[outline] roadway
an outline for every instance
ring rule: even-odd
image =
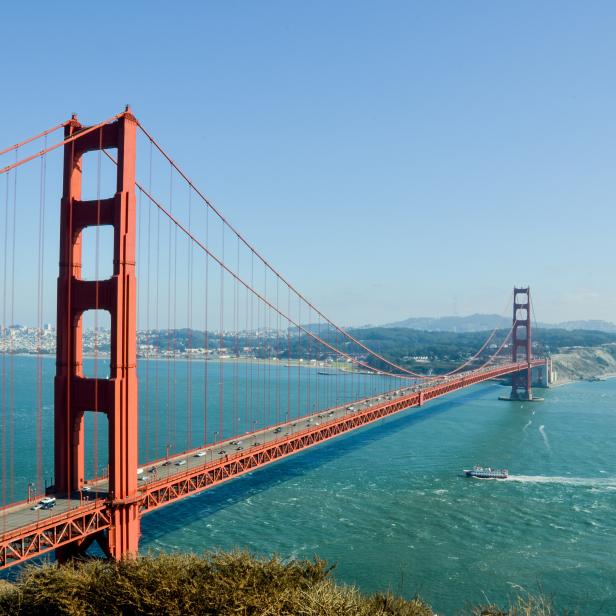
[[[346,415],[362,411],[386,400],[391,400],[419,390],[419,387],[402,387],[397,390],[369,397],[356,402],[337,406],[274,425],[264,429],[222,440],[204,447],[172,456],[166,459],[143,465],[143,472],[139,476],[139,484],[143,485],[171,477],[190,470],[227,460],[237,454],[250,452],[250,450],[282,440],[300,431],[313,426],[325,425]]]

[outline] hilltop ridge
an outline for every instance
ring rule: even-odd
[[[512,317],[493,314],[484,314],[476,313],[471,315],[461,316],[421,317],[411,317],[403,320],[382,325],[381,327],[390,328],[404,328],[428,331],[440,331],[464,333],[469,332],[487,331],[497,328],[509,327]],[[569,331],[578,330],[598,331],[608,333],[616,333],[616,324],[606,321],[605,320],[586,320],[566,321],[558,323],[535,323],[536,327],[547,329],[560,329]]]

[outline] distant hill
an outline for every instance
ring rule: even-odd
[[[302,324],[301,329],[297,326],[293,325],[288,327],[287,330],[291,335],[297,335],[301,332],[302,333],[305,331],[312,333],[316,335],[321,335],[331,331],[336,331],[335,327],[331,326],[329,323],[325,322],[323,323],[310,323]]]
[[[467,316],[449,316],[434,318],[428,317],[410,318],[397,322],[384,325],[383,327],[392,328],[406,328],[427,331],[460,332],[467,332],[488,331],[498,327],[507,327],[510,321],[508,318],[494,314],[474,314]]]
[[[553,326],[561,329],[570,330],[591,330],[612,333],[616,333],[616,324],[601,320],[583,320],[579,321],[566,321]]]
[[[462,316],[426,317],[410,318],[400,321],[384,325],[387,328],[406,328],[425,331],[466,332],[488,331],[500,327],[507,327],[510,322],[510,317],[505,317],[494,314],[472,314],[474,315]],[[616,333],[616,324],[601,320],[582,320],[578,321],[568,321],[555,324],[537,323],[538,327],[560,329],[571,331],[576,330],[584,330]]]

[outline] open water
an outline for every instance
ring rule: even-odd
[[[616,380],[597,383],[579,383],[542,392],[544,403],[509,403],[496,400],[503,388],[489,383],[401,414],[144,517],[141,543],[142,551],[229,549],[240,546],[261,554],[279,553],[282,557],[312,558],[315,554],[336,564],[335,578],[369,592],[389,589],[407,596],[421,594],[439,614],[454,614],[468,602],[505,602],[513,595],[540,590],[555,597],[557,606],[577,609],[583,615],[616,614],[616,459],[613,446],[616,429]],[[476,463],[508,468],[512,476],[506,481],[467,479],[460,472]],[[16,449],[16,468],[29,468],[33,452]],[[32,370],[36,360],[24,357],[19,369]],[[15,390],[16,402],[33,394]],[[50,425],[50,411],[45,412],[46,440]],[[23,409],[25,423],[32,414]]]

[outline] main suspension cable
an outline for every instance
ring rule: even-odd
[[[279,277],[282,282],[288,286],[299,299],[309,306],[312,310],[337,331],[374,357],[394,369],[411,377],[424,380],[438,378],[443,378],[449,375],[426,375],[409,370],[389,360],[360,341],[347,331],[340,327],[325,315],[311,302],[302,294],[276,269],[267,260],[223,215],[199,189],[188,176],[166,152],[162,147],[137,119],[137,125],[146,137],[177,172],[193,189],[200,198],[238,238],[272,273]]]

